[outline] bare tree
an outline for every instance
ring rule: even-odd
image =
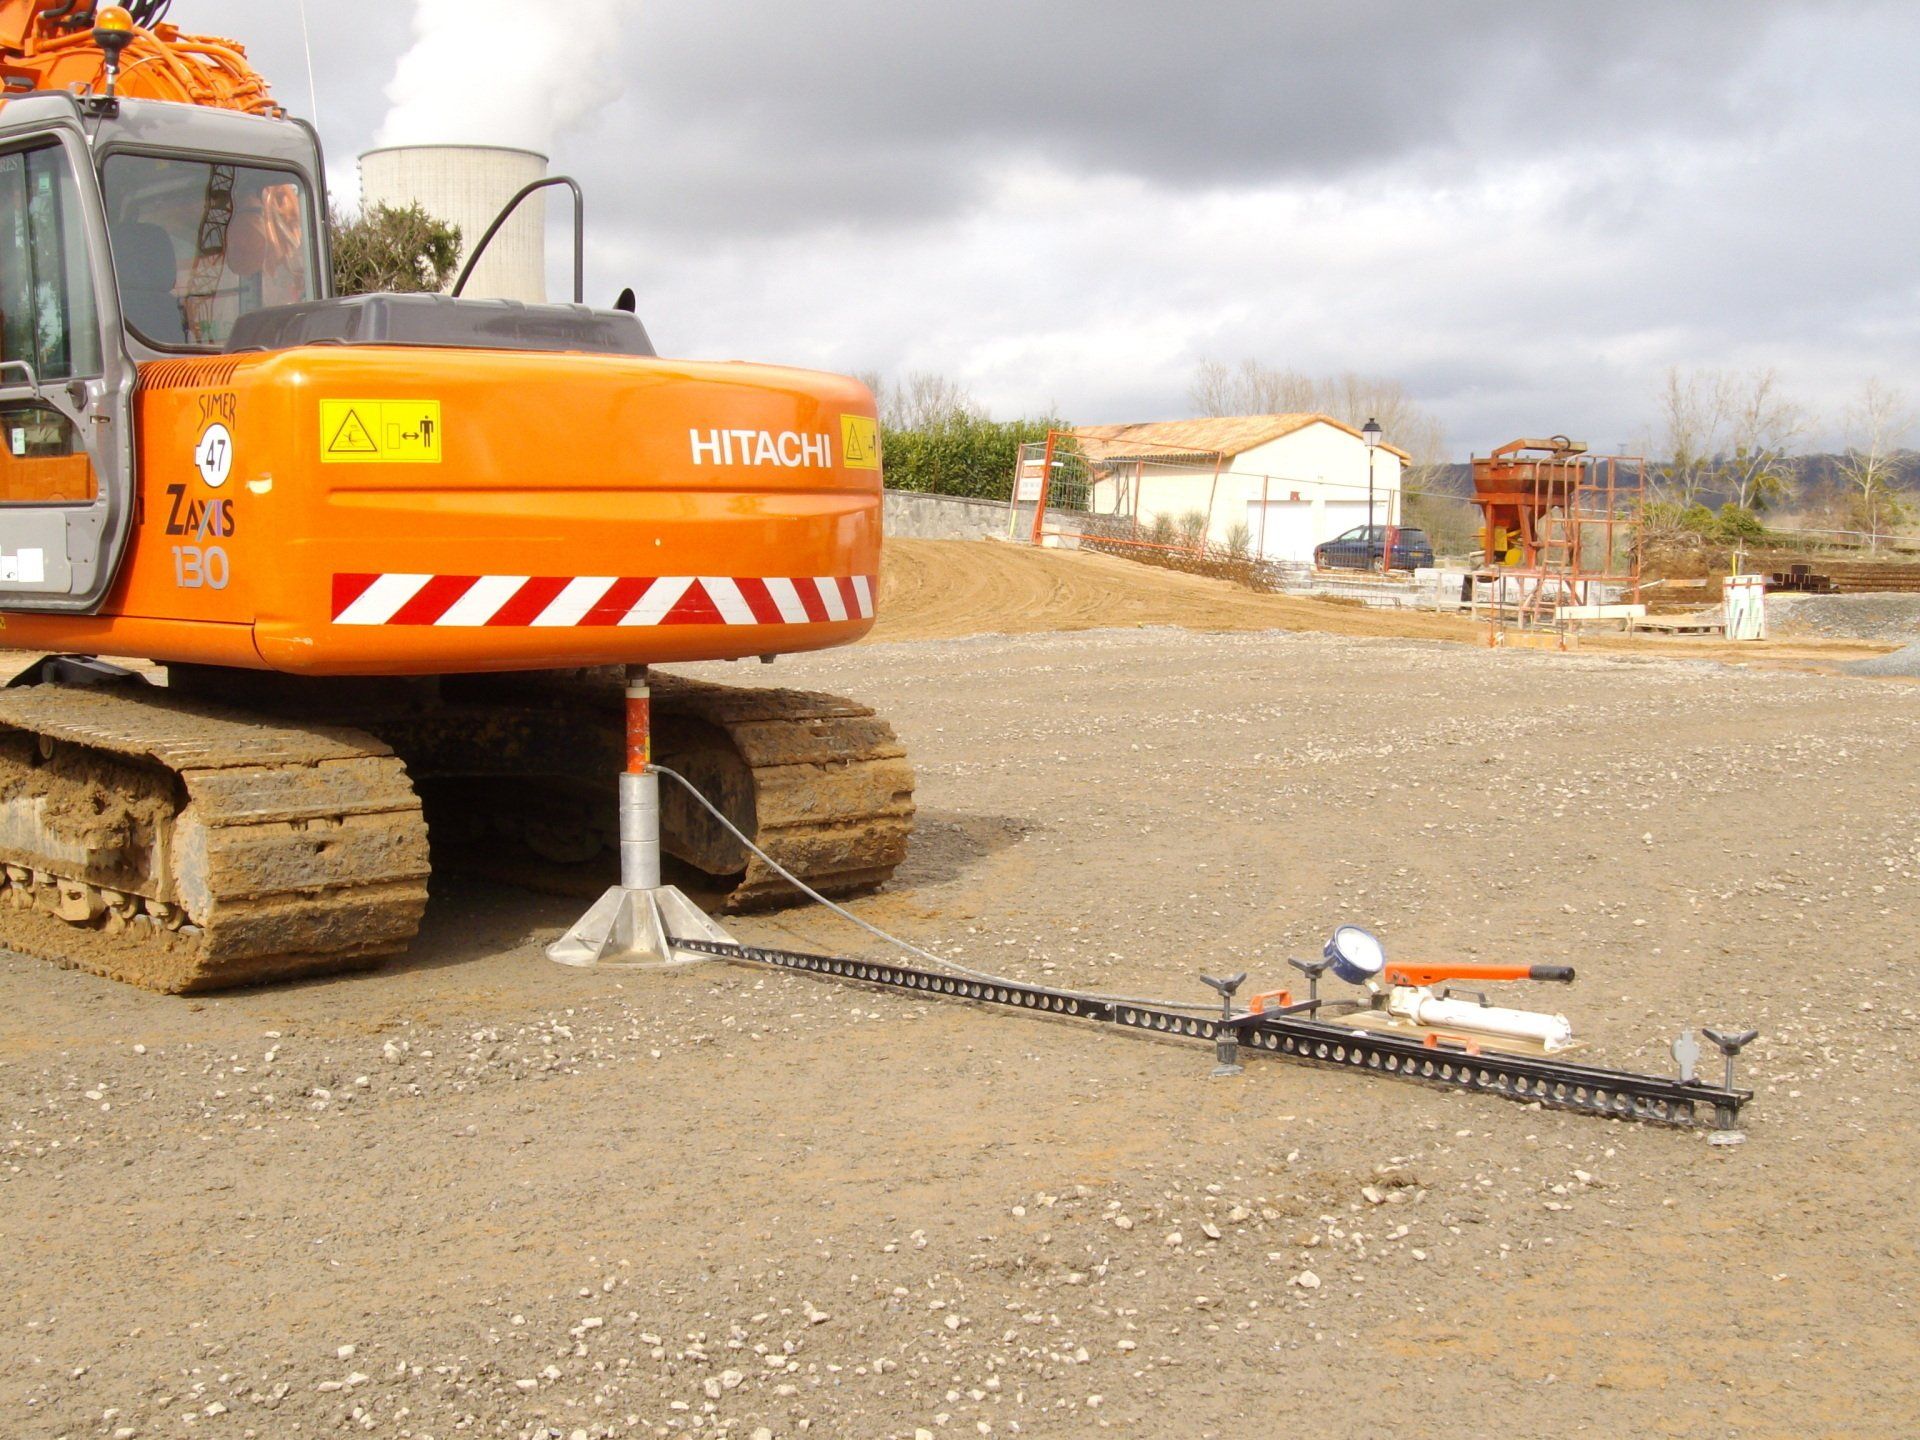
[[[1235,395],[1234,375],[1228,366],[1220,361],[1210,358],[1201,360],[1189,389],[1189,400],[1196,414],[1203,416],[1218,416],[1232,413]]]
[[[1705,502],[1707,495],[1722,495],[1742,509],[1758,511],[1784,496],[1793,473],[1792,448],[1807,428],[1803,410],[1781,393],[1776,372],[1768,367],[1741,374],[1715,369],[1680,370],[1668,370],[1659,403],[1660,434],[1657,444],[1666,456],[1657,468],[1657,482],[1666,499],[1683,507]]]
[[[1743,509],[1758,511],[1783,496],[1793,471],[1790,450],[1807,428],[1803,410],[1779,392],[1776,372],[1768,368],[1752,371],[1733,385],[1728,434],[1731,450],[1717,465],[1722,485],[1731,490],[1733,502]]]
[[[882,424],[890,430],[928,430],[958,418],[980,418],[985,414],[963,384],[947,376],[926,372],[909,372],[896,382],[888,381],[876,372],[864,372],[857,377],[873,391]]]
[[[1876,550],[1882,533],[1902,518],[1905,508],[1898,493],[1900,478],[1899,453],[1917,418],[1904,393],[1872,378],[1864,385],[1855,401],[1845,409],[1842,424],[1843,448],[1836,467],[1853,492],[1852,507],[1856,521],[1867,530]]]
[[[1409,491],[1422,489],[1446,460],[1444,427],[1414,401],[1400,381],[1350,372],[1320,377],[1268,366],[1247,358],[1234,367],[1217,360],[1204,360],[1197,369],[1188,395],[1198,413],[1209,416],[1320,413],[1359,429],[1370,418],[1379,422],[1384,439],[1414,457],[1403,479]]]
[[[1197,413],[1208,416],[1309,413],[1318,410],[1317,381],[1299,372],[1268,367],[1248,358],[1231,367],[1217,360],[1202,360],[1189,392]]]
[[[1698,370],[1683,372],[1677,366],[1668,370],[1660,397],[1660,436],[1656,446],[1666,458],[1657,468],[1657,483],[1666,500],[1684,507],[1696,504],[1713,480],[1733,405],[1733,379],[1722,371]]]

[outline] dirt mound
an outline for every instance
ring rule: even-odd
[[[1349,601],[1256,593],[1222,580],[1179,573],[1093,552],[1040,549],[990,541],[943,541],[899,538],[886,542],[877,624],[868,639],[879,642],[933,640],[985,634],[1016,634],[1165,626],[1203,632],[1280,630],[1345,636],[1437,640],[1485,646],[1488,636],[1485,621],[1415,610],[1367,608]],[[1581,636],[1580,648],[1766,665],[1827,666],[1875,656],[1893,647],[1884,640],[1825,638],[1810,634],[1768,642],[1727,642],[1719,638],[1602,633]]]
[[[1483,629],[1461,618],[1406,611],[1372,610],[1331,601],[1256,593],[1223,581],[1165,570],[1110,556],[988,542],[891,539],[886,548],[874,641],[910,641],[989,633],[1008,634],[1164,626],[1203,631],[1279,630],[1468,641],[1483,638]]]

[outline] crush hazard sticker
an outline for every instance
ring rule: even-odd
[[[424,400],[320,400],[319,438],[323,463],[441,463],[443,436],[439,401]]]
[[[876,470],[880,469],[880,451],[878,427],[874,418],[856,415],[843,415],[841,419],[843,457],[846,468]]]

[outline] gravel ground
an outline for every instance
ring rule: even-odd
[[[1045,980],[1205,998],[1193,972],[1246,967],[1268,989],[1339,920],[1375,925],[1402,954],[1576,962],[1582,983],[1553,993],[1602,1061],[1663,1069],[1670,1037],[1697,1022],[1757,1024],[1744,1146],[1266,1060],[1219,1081],[1206,1050],[718,965],[639,975],[565,971],[538,956],[579,904],[442,882],[412,959],[377,975],[183,1002],[0,956],[1,1241],[0,1432],[10,1436],[802,1437],[1377,1435],[1911,1436],[1916,1262],[1913,948],[1920,869],[1920,690],[1870,679],[1388,640],[1154,630],[921,641],[787,659],[764,678],[863,695],[892,716],[920,766],[922,824],[908,868],[861,913],[974,965]],[[874,953],[827,916],[739,920],[743,939]]]

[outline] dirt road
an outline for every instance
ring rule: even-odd
[[[722,966],[625,976],[564,971],[538,955],[579,906],[470,884],[437,884],[424,938],[410,962],[370,976],[182,1003],[0,956],[0,1282],[0,1433],[12,1436],[964,1436],[1426,1435],[1892,1437],[1912,1434],[1916,1220],[1914,920],[1920,896],[1920,691],[1902,684],[1633,656],[1549,655],[1356,636],[1152,629],[918,639],[782,661],[764,679],[861,694],[893,716],[920,768],[922,823],[908,866],[861,914],[974,966],[1046,981],[1204,998],[1195,970],[1244,967],[1272,986],[1340,920],[1375,925],[1399,954],[1574,962],[1581,983],[1552,993],[1602,1060],[1661,1069],[1673,1034],[1700,1021],[1758,1025],[1744,1146],[1266,1061],[1217,1081],[1207,1051]],[[794,913],[735,922],[743,939],[877,954],[877,946],[829,918]]]

